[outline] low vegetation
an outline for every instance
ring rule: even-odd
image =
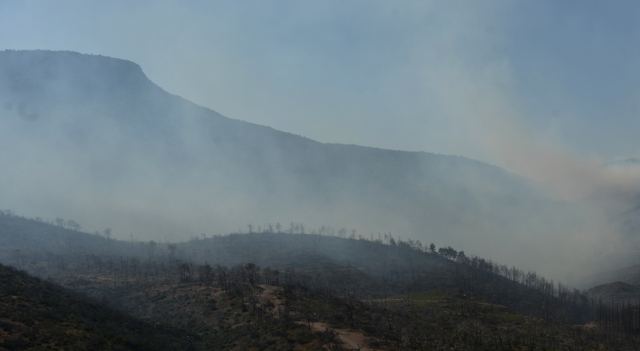
[[[188,350],[195,348],[197,341],[197,336],[153,323],[142,322],[87,298],[8,267],[0,265],[0,350],[157,350],[161,349]]]
[[[638,318],[632,305],[607,304],[577,290],[567,288],[537,275],[467,255],[452,248],[398,240],[389,235],[378,238],[292,233],[252,233],[200,238],[181,244],[124,242],[6,214],[0,217],[0,237],[11,249],[4,251],[3,260],[90,298],[85,298],[39,280],[31,280],[59,293],[32,288],[27,292],[47,299],[35,301],[66,316],[85,311],[84,302],[93,308],[91,315],[107,321],[114,320],[125,321],[100,327],[94,320],[72,317],[86,337],[68,339],[63,323],[45,330],[48,335],[14,333],[10,340],[28,340],[25,345],[53,340],[61,345],[70,342],[80,349],[91,340],[102,348],[123,349],[141,344],[150,349],[288,350],[636,350],[640,347],[635,328]],[[30,250],[27,242],[46,235],[46,240],[60,242],[60,235],[65,238],[78,236],[83,246],[75,245],[67,253],[63,244],[47,249]],[[3,315],[11,316],[11,323],[22,323],[17,305],[7,303]],[[42,316],[34,301],[28,313],[53,324],[51,315]],[[26,290],[4,292],[4,300],[27,294]],[[82,302],[71,309],[70,298]],[[28,279],[22,272],[10,271],[14,275]]]

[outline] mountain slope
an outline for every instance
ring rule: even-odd
[[[152,326],[90,301],[83,297],[10,268],[0,265],[0,339],[0,350],[86,350],[90,349],[111,350],[160,350],[191,349],[192,342],[187,333],[177,332],[168,328]]]
[[[572,218],[563,206],[536,196],[525,181],[498,168],[465,158],[414,152],[393,151],[351,145],[325,144],[258,125],[231,119],[166,92],[148,80],[139,66],[129,61],[69,52],[30,51],[2,51],[0,55],[0,149],[0,164],[10,165],[0,176],[0,206],[14,208],[23,213],[72,218],[99,228],[113,225],[120,236],[141,235],[147,238],[184,237],[206,232],[230,232],[249,223],[267,223],[297,221],[316,227],[327,224],[339,227],[355,228],[364,233],[395,232],[474,248],[479,255],[504,256],[505,261],[529,265],[536,257],[510,253],[552,237],[572,226]],[[504,250],[497,251],[494,246],[499,240]]]

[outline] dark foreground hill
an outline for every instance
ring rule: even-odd
[[[11,268],[0,265],[0,350],[191,350],[195,339],[187,333],[175,331],[169,328],[156,326],[136,320],[131,317],[94,302],[80,295],[30,276]]]
[[[154,275],[159,269],[144,268],[143,262],[175,266],[177,261],[190,265],[216,265],[229,267],[249,263],[278,270],[284,273],[291,272],[304,279],[305,285],[334,294],[356,296],[360,298],[378,298],[396,294],[419,293],[437,290],[446,293],[462,293],[475,296],[490,302],[508,306],[516,311],[569,322],[584,322],[592,317],[587,298],[579,292],[554,283],[536,274],[497,264],[478,257],[470,257],[450,247],[437,247],[415,241],[402,241],[387,235],[378,239],[295,233],[261,233],[235,234],[197,239],[182,243],[128,242],[110,239],[12,215],[0,215],[0,260],[17,266],[39,276],[56,279],[68,276],[68,272],[93,274],[117,267],[125,275],[130,273]]]
[[[141,341],[150,349],[157,349],[157,341],[176,349],[262,350],[632,350],[637,349],[637,308],[623,311],[618,307],[597,306],[578,291],[572,291],[534,274],[499,265],[477,257],[470,257],[450,247],[433,248],[415,241],[407,242],[387,236],[380,239],[348,238],[297,233],[262,233],[238,234],[193,240],[177,244],[150,242],[122,242],[4,213],[0,219],[0,239],[6,248],[0,259],[100,301],[110,307],[99,306],[67,291],[9,269],[3,278],[2,317],[11,323],[0,325],[12,330],[10,342],[37,343],[55,340],[82,348],[85,342],[95,342],[103,350],[108,340],[122,350]],[[42,320],[40,328],[16,328],[33,320]],[[78,338],[68,339],[67,326],[81,331]],[[192,336],[174,330],[190,330]],[[125,312],[145,323],[126,317]],[[159,331],[164,339],[155,339]]]
[[[251,263],[285,272],[292,271],[307,278],[307,283],[332,293],[356,295],[361,298],[376,298],[390,295],[437,290],[456,293],[462,291],[476,295],[494,303],[507,305],[519,311],[564,315],[563,304],[549,302],[546,295],[556,289],[554,284],[540,277],[498,265],[483,259],[467,257],[464,253],[449,247],[437,248],[415,241],[404,242],[387,235],[378,239],[350,238],[325,235],[294,233],[263,233],[235,234],[198,239],[176,244],[162,244],[155,242],[127,242],[111,239],[9,214],[0,214],[0,261],[15,265],[41,277],[65,276],[67,272],[100,271],[118,266],[124,271],[143,262],[202,264],[233,266]],[[579,309],[571,312],[571,319],[582,313]],[[578,296],[570,291],[567,296]]]
[[[83,272],[89,274],[117,268],[125,275],[130,273],[154,275],[158,269],[144,268],[143,262],[175,266],[177,261],[190,265],[218,265],[227,267],[251,263],[304,277],[305,285],[334,294],[356,296],[360,298],[378,298],[396,294],[419,293],[436,290],[448,293],[463,293],[473,295],[493,303],[505,305],[517,311],[565,321],[584,322],[590,317],[587,300],[578,292],[556,284],[534,273],[528,273],[476,257],[470,257],[450,247],[437,247],[415,241],[402,241],[387,235],[379,239],[351,238],[313,234],[291,233],[254,233],[217,236],[180,243],[128,242],[110,239],[8,214],[0,215],[0,261],[15,265],[36,275],[53,279]]]
[[[422,293],[397,294],[375,299],[361,299],[348,295],[337,295],[312,285],[304,273],[282,272],[249,264],[231,267],[187,266],[180,264],[179,268],[156,263],[147,263],[123,275],[121,268],[111,272],[103,270],[98,274],[82,274],[64,281],[75,289],[98,296],[112,305],[149,321],[161,321],[177,328],[188,328],[200,335],[206,348],[220,350],[421,350],[495,351],[520,350],[610,350],[637,350],[638,340],[630,334],[609,333],[596,323],[577,325],[545,320],[517,313],[507,307],[461,293],[431,291]],[[144,272],[155,271],[153,275]]]

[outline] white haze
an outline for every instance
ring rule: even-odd
[[[478,199],[479,218],[451,219],[451,229],[416,228],[394,213],[385,213],[384,207],[361,207],[362,201],[333,195],[298,209],[292,202],[300,200],[277,191],[255,195],[265,187],[244,185],[255,178],[192,167],[207,157],[197,153],[189,170],[158,168],[165,156],[158,155],[158,163],[147,160],[148,154],[128,153],[130,140],[121,137],[118,125],[93,125],[101,139],[91,151],[101,159],[131,166],[124,179],[118,178],[118,171],[100,166],[88,170],[74,165],[92,163],[77,152],[75,142],[64,143],[68,136],[52,135],[44,128],[32,132],[21,120],[0,129],[3,150],[0,161],[11,168],[4,172],[0,204],[29,215],[71,217],[92,228],[114,227],[119,237],[128,238],[130,233],[141,239],[182,239],[198,234],[246,229],[247,224],[302,221],[314,227],[325,224],[358,229],[366,236],[382,230],[458,248],[560,277],[583,274],[578,268],[634,263],[625,256],[635,253],[637,240],[620,223],[619,217],[635,208],[640,184],[639,168],[606,166],[614,155],[608,150],[599,153],[567,142],[537,123],[544,110],[530,108],[520,89],[522,74],[503,49],[509,39],[500,27],[512,6],[507,2],[407,2],[401,7],[382,2],[341,5],[337,2],[297,5],[292,2],[277,7],[283,14],[264,4],[257,9],[221,5],[231,19],[206,25],[206,12],[198,14],[201,4],[186,7],[177,2],[162,1],[154,5],[138,5],[125,12],[104,4],[106,13],[118,14],[118,25],[110,18],[78,20],[80,28],[93,28],[92,35],[85,37],[49,17],[57,6],[34,2],[19,6],[9,1],[0,5],[5,25],[26,31],[23,38],[0,37],[1,47],[67,49],[115,56],[136,61],[164,88],[231,116],[324,140],[459,154],[492,163],[529,180],[546,200],[562,204],[557,208],[535,208],[528,218],[516,217],[521,223],[508,223],[508,231],[498,232],[501,223],[482,222],[482,216],[495,210],[494,203]],[[267,176],[276,190],[300,181],[279,169],[288,161],[276,152],[269,154]],[[175,122],[187,150],[201,150],[209,146],[197,126],[183,120]],[[402,39],[399,45],[365,45],[371,38],[363,34],[371,23],[377,24],[382,38],[389,29],[393,40]],[[354,17],[353,42],[332,42],[343,33],[331,26],[333,20],[342,25]],[[490,193],[493,185],[469,175],[464,181]],[[311,40],[287,32],[292,28],[308,29]],[[31,13],[39,30],[29,30],[24,13]],[[275,19],[285,21],[284,26],[259,31]],[[444,212],[455,218],[457,205],[443,204]],[[358,46],[359,39],[365,43],[362,52],[349,53],[349,46]],[[268,199],[287,206],[267,208]],[[244,16],[259,23],[233,22]],[[629,140],[624,153],[638,148]],[[225,182],[224,186],[204,188],[205,184]],[[261,39],[273,46],[259,47]],[[275,46],[272,36],[280,39]]]

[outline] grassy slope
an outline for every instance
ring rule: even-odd
[[[537,349],[597,350],[602,349],[636,349],[633,340],[619,341],[608,335],[605,346],[597,330],[589,331],[564,325],[549,324],[488,302],[500,300],[521,311],[520,304],[537,305],[538,294],[498,276],[482,276],[461,282],[475,286],[479,293],[471,297],[457,295],[458,276],[465,277],[464,270],[452,262],[436,255],[418,253],[408,249],[371,242],[309,235],[254,234],[229,236],[189,242],[178,246],[176,255],[180,258],[228,265],[250,261],[282,269],[293,268],[325,293],[315,293],[304,289],[281,291],[281,295],[288,304],[290,319],[272,318],[262,307],[254,308],[260,288],[241,293],[204,288],[196,283],[180,284],[173,281],[145,285],[136,283],[128,287],[119,286],[108,279],[98,280],[88,275],[86,283],[70,284],[81,291],[92,291],[96,297],[105,297],[139,317],[194,331],[218,349],[313,349],[337,343],[341,331],[353,329],[376,340],[379,347],[389,349],[406,348],[407,343],[437,349]],[[101,343],[102,348],[124,349],[136,343],[135,327],[120,330],[112,324],[103,328],[81,311],[86,307],[68,307],[73,297],[59,298],[60,290],[32,279],[28,284],[42,284],[52,291],[38,293],[43,287],[7,292],[7,288],[20,283],[3,284],[3,315],[20,316],[20,310],[9,296],[27,293],[28,313],[46,321],[60,312],[66,316],[71,309],[78,317],[71,320],[79,323],[82,337],[72,338],[80,349],[89,342]],[[74,248],[80,255],[75,258],[69,255],[65,268],[58,272],[72,277],[84,268],[91,269],[84,260],[73,262],[82,256],[82,252],[100,256],[102,251],[128,253],[144,260],[148,255],[145,244],[128,244],[55,228],[48,225],[18,218],[4,218],[7,223],[22,229],[20,237],[31,234],[27,241],[56,240],[63,234],[88,240],[86,244]],[[67,335],[63,317],[56,317],[58,322],[36,329],[21,320],[3,321],[4,341],[8,330],[12,330],[12,342],[16,342],[15,334],[28,341],[63,338]],[[322,287],[338,286],[338,290],[358,292],[358,287],[380,291],[363,301],[340,299]],[[429,295],[403,295],[403,291],[438,291],[445,292],[439,299]],[[317,322],[328,325],[339,335],[318,333]],[[110,263],[102,265],[101,272],[110,267],[117,267],[122,257],[111,256]],[[101,307],[92,305],[94,310],[127,320]],[[166,260],[167,253],[157,248],[156,259]],[[140,329],[154,343],[154,330]],[[310,331],[295,322],[314,322]],[[46,267],[53,268],[45,256],[38,258]],[[17,230],[6,230],[5,241]],[[22,227],[24,223],[35,226],[32,231]],[[68,243],[58,248],[64,252]],[[34,272],[42,267],[36,264]],[[19,322],[30,328],[21,328]]]
[[[77,294],[4,266],[0,266],[0,349],[17,350],[161,350],[190,349],[191,340],[188,334],[175,331],[168,328],[152,326],[90,301]]]
[[[637,350],[636,339],[619,335],[604,335],[596,328],[553,323],[516,313],[509,308],[467,296],[436,292],[401,295],[380,299],[362,300],[339,297],[326,292],[315,292],[302,287],[276,287],[263,285],[247,286],[239,290],[228,289],[198,283],[156,282],[129,283],[114,290],[107,279],[83,280],[84,286],[75,286],[82,290],[103,292],[112,303],[144,319],[166,322],[176,327],[190,329],[202,336],[209,347],[222,350],[294,350],[349,349],[349,339],[356,339],[363,350],[551,350]]]
[[[201,337],[206,349],[225,350],[319,350],[330,348],[335,351],[341,349],[334,338],[312,333],[308,328],[296,322],[296,318],[282,318],[275,309],[273,296],[267,296],[265,286],[246,286],[241,289],[224,290],[220,288],[196,283],[178,283],[163,281],[131,281],[125,285],[114,287],[109,276],[102,276],[96,279],[85,277],[81,280],[69,282],[75,289],[102,297],[115,307],[126,311],[141,319],[153,322],[161,322],[180,329],[188,329]]]

